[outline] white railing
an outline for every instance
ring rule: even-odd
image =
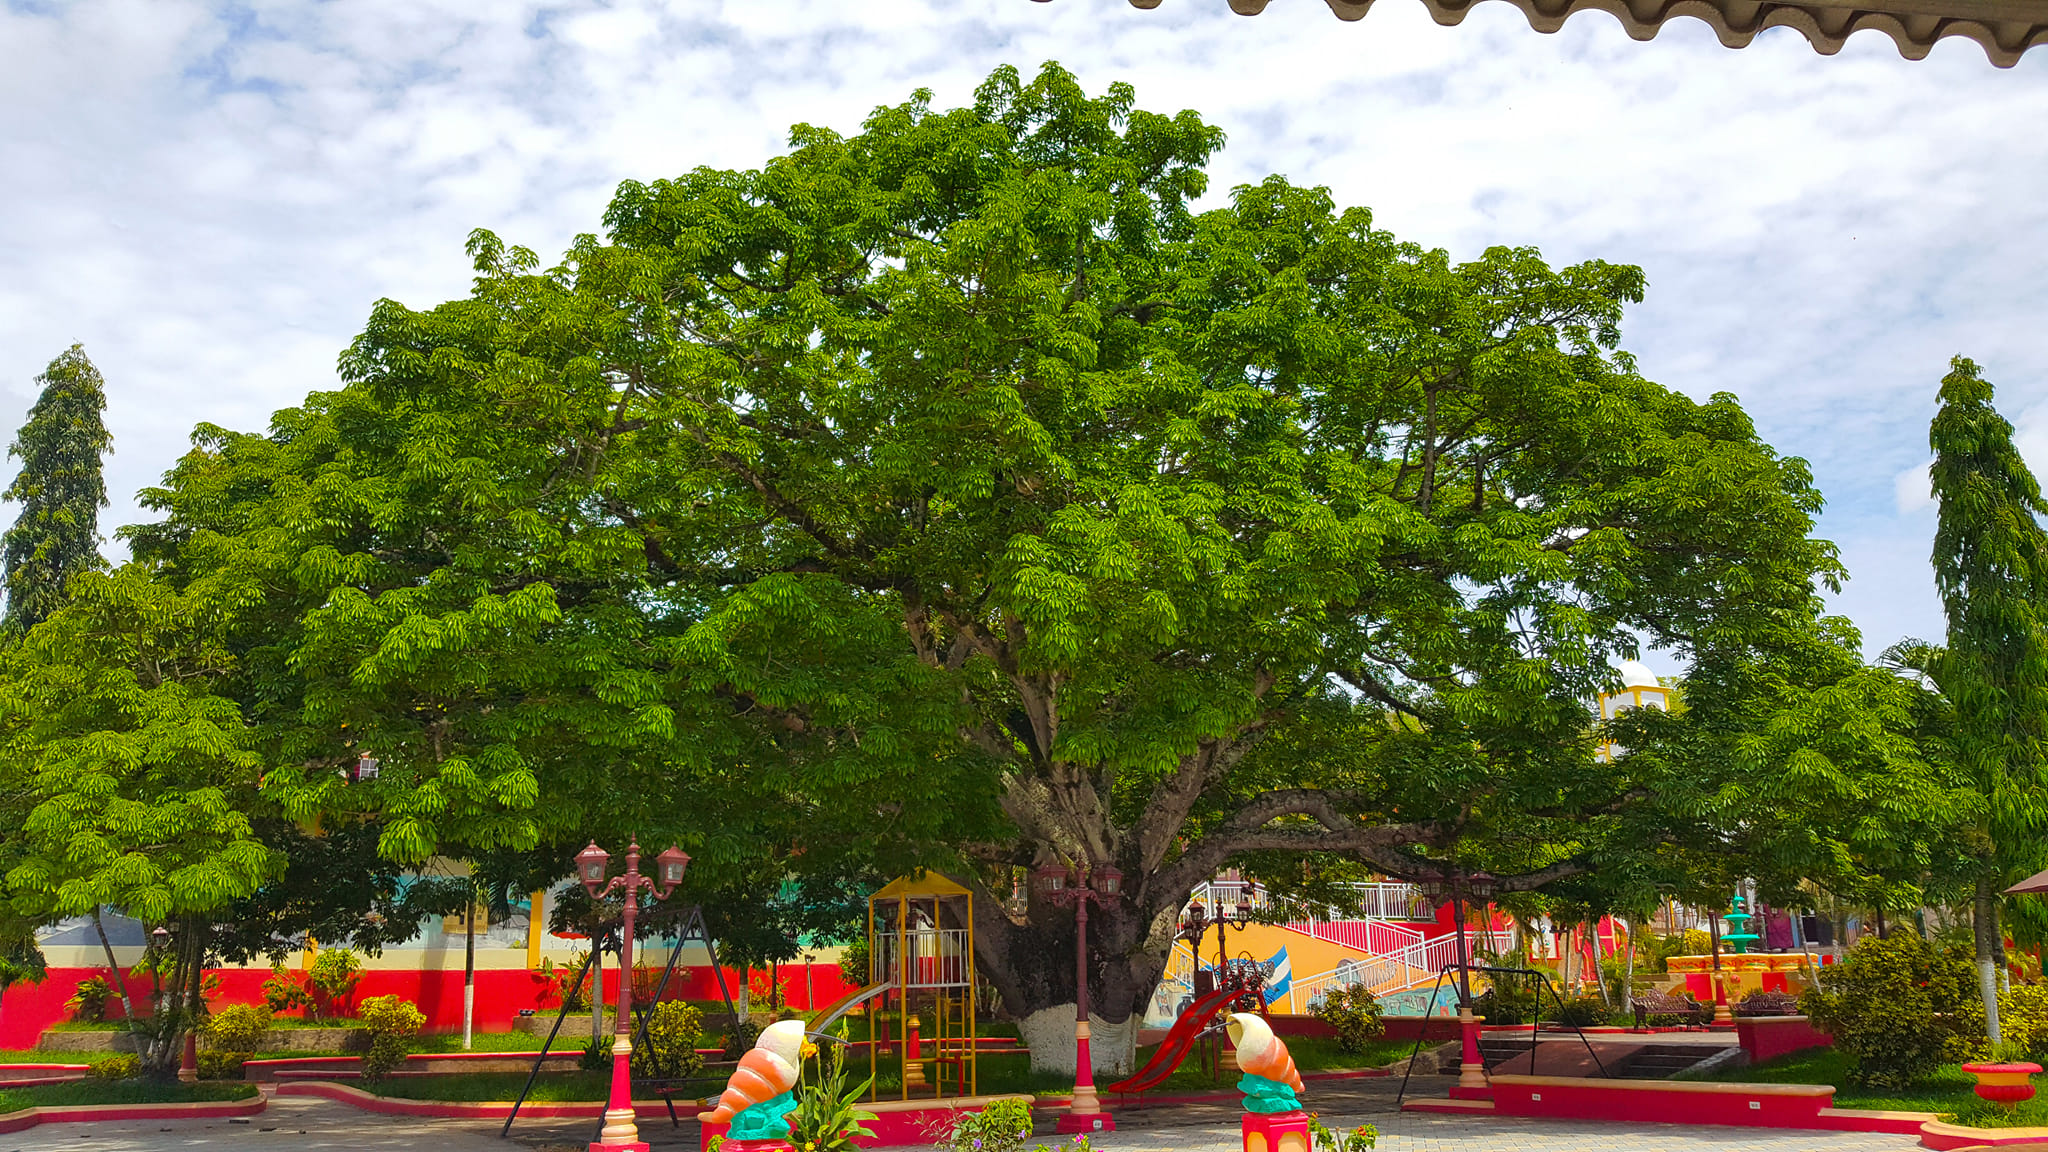
[[[966,987],[970,982],[969,932],[963,929],[914,929],[901,934],[879,930],[875,936],[876,945],[871,960],[871,980],[893,982],[903,979],[912,988]],[[903,966],[899,969],[899,944],[907,945]]]
[[[1351,893],[1356,912],[1334,906],[1311,915],[1314,922],[1355,922],[1361,920],[1429,920],[1434,918],[1434,906],[1424,899],[1418,886],[1404,883],[1362,882],[1343,886]],[[1201,900],[1214,916],[1219,908],[1226,914],[1247,900],[1255,910],[1264,908],[1272,902],[1263,887],[1253,882],[1217,880],[1197,887],[1190,900]]]

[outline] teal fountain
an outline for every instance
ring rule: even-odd
[[[1730,930],[1722,935],[1722,943],[1729,946],[1738,954],[1746,953],[1748,946],[1762,937],[1758,934],[1749,930],[1748,922],[1756,918],[1746,910],[1744,899],[1738,895],[1732,898],[1730,911],[1722,917],[1728,922]]]

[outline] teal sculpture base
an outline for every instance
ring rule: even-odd
[[[1247,1113],[1274,1114],[1298,1110],[1301,1106],[1292,1088],[1287,1084],[1249,1073],[1244,1073],[1236,1085],[1244,1095],[1243,1108]]]
[[[727,1134],[728,1140],[788,1140],[792,1131],[787,1115],[798,1107],[792,1091],[788,1091],[749,1107],[733,1115]]]

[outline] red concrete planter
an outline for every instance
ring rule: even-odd
[[[2041,1065],[2029,1062],[2012,1063],[1965,1063],[1961,1069],[1977,1079],[1974,1091],[1981,1099],[2010,1106],[2032,1098],[2036,1091],[2030,1080],[2031,1075],[2042,1071]]]

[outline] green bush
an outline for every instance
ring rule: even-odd
[[[203,1024],[203,1033],[213,1049],[221,1052],[250,1053],[259,1051],[273,1025],[273,1014],[266,1005],[231,1005],[211,1015]]]
[[[113,991],[107,980],[99,976],[92,976],[80,982],[71,997],[65,1001],[64,1007],[74,1021],[85,1023],[104,1022],[106,1006]]]
[[[280,961],[274,961],[271,968],[271,976],[262,983],[261,990],[267,1008],[275,1015],[294,1010],[313,1008],[313,999],[307,987],[305,973],[291,971]]]
[[[89,1066],[89,1074],[92,1078],[102,1080],[119,1080],[133,1078],[140,1074],[141,1064],[139,1055],[132,1053],[120,1053],[92,1061]]]
[[[425,1015],[411,1003],[394,994],[370,998],[362,1003],[359,1015],[370,1035],[370,1048],[360,1061],[364,1079],[378,1079],[402,1065],[410,1048],[410,1040],[425,1023]]]
[[[737,1060],[752,1047],[761,1030],[761,1026],[743,1018],[735,1021],[729,1029],[722,1043],[722,1055],[725,1060]]]
[[[1816,1026],[1830,1032],[1845,1058],[1847,1079],[1859,1087],[1896,1089],[1910,1086],[1944,1064],[1972,1058],[1982,1048],[1985,1023],[1972,966],[1964,954],[1937,948],[1913,934],[1902,932],[1885,939],[1869,936],[1859,941],[1840,964],[1820,968],[1819,986],[1805,991],[1799,1004]]]
[[[1520,1025],[1534,1022],[1538,1015],[1538,994],[1536,986],[1515,980],[1498,979],[1484,992],[1474,999],[1474,1014],[1483,1016],[1489,1025]]]
[[[246,1051],[211,1050],[198,1053],[198,1077],[203,1080],[240,1080],[243,1076],[243,1067],[246,1060],[250,1058],[251,1053]]]
[[[1606,1024],[1610,1013],[1606,1003],[1596,995],[1579,995],[1551,1004],[1544,1018],[1551,1022],[1578,1028],[1582,1028]]]
[[[2002,1036],[2005,1043],[2025,1052],[2025,1059],[2037,1061],[2048,1057],[2048,985],[2015,985],[1998,1000]]]
[[[979,1113],[959,1113],[947,1145],[954,1152],[1019,1152],[1034,1130],[1030,1103],[1019,1099],[1000,1099],[991,1102]]]
[[[604,1071],[612,1068],[613,1060],[611,1050],[614,1040],[612,1035],[608,1034],[598,1037],[594,1037],[586,1043],[579,1059],[579,1068],[584,1071]]]
[[[843,981],[854,987],[864,987],[869,983],[871,956],[868,942],[864,937],[845,945],[838,962]]]
[[[678,1079],[696,1075],[703,1067],[703,1059],[695,1050],[702,1024],[700,1010],[684,1001],[670,1000],[657,1004],[649,1015],[644,1036],[635,1046],[632,1056],[633,1075],[645,1079]]]
[[[1383,1010],[1377,998],[1364,984],[1347,987],[1331,988],[1312,1010],[1313,1015],[1336,1031],[1339,1048],[1344,1052],[1354,1053],[1366,1051],[1372,1041],[1384,1034]]]
[[[347,999],[361,978],[362,960],[353,950],[345,948],[332,948],[319,951],[306,974],[319,1013],[324,1016],[338,1015],[343,1009]]]

